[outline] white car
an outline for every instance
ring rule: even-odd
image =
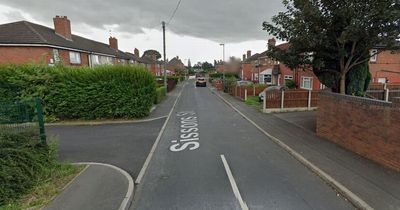
[[[280,90],[278,91],[287,90],[287,87],[285,86],[272,86],[265,88],[261,93],[260,92],[258,96],[259,98],[259,102],[262,102],[263,101],[265,96],[265,92],[269,91],[273,91]]]

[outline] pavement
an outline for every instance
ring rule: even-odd
[[[126,202],[124,199],[129,185],[128,178],[133,180],[137,177],[162,126],[166,118],[183,85],[181,84],[175,88],[161,104],[157,105],[155,110],[146,118],[139,121],[129,122],[119,122],[111,121],[108,123],[93,123],[63,124],[47,126],[46,129],[48,136],[56,136],[59,141],[59,160],[76,163],[81,162],[103,163],[106,165],[92,165],[83,172],[59,195],[44,209],[97,209],[102,210],[119,209],[122,201]],[[130,206],[132,195],[128,198]],[[126,171],[128,175],[123,175],[122,171]]]
[[[129,179],[119,171],[107,166],[101,165],[91,165],[86,169],[60,194],[47,206],[43,210],[76,210],[80,209],[91,210],[102,210],[119,209],[125,198],[125,196],[129,190]]]
[[[168,121],[148,167],[141,182],[136,188],[133,204],[130,209],[216,209],[220,210],[228,209],[354,209],[355,207],[312,172],[272,141],[214,94],[207,88],[198,88],[194,87],[193,81],[189,81]]]
[[[278,114],[265,114],[254,108],[249,106],[225,93],[219,92],[215,92],[231,103],[236,108],[243,113],[258,125],[275,137],[279,139],[287,145],[304,156],[308,160],[321,169],[347,188],[353,193],[369,204],[374,209],[380,209],[391,210],[400,209],[400,173],[384,167],[343,148],[325,139],[321,138],[316,135],[312,125],[313,114],[305,112]],[[304,120],[294,120],[295,115],[306,117]]]
[[[273,115],[288,122],[296,125],[312,132],[316,132],[316,117],[317,111],[302,111],[298,112],[294,112],[278,113]]]

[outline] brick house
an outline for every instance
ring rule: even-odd
[[[378,46],[370,51],[371,57],[369,63],[369,67],[372,77],[372,81],[370,82],[377,83],[400,83],[400,51],[385,50],[384,46]]]
[[[185,66],[181,60],[178,56],[174,57],[174,58],[167,62],[166,67],[166,68],[169,72],[169,74],[175,75],[176,73],[181,72],[185,70]]]
[[[31,62],[38,63],[42,63],[52,65],[58,62],[61,62],[66,65],[79,66],[93,66],[101,64],[134,63],[132,57],[118,49],[118,40],[114,37],[109,37],[109,44],[102,43],[72,34],[70,20],[65,16],[57,16],[53,19],[54,25],[54,29],[26,21],[21,21],[0,25],[0,64],[11,63],[27,63]]]

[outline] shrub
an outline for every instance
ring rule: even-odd
[[[25,131],[20,133],[0,131],[0,206],[8,202],[16,199],[30,190],[34,186],[39,183],[48,169],[53,167],[56,163],[54,148],[41,143],[38,135],[32,131]]]
[[[166,88],[163,86],[159,87],[156,90],[155,104],[158,104],[165,98],[166,94]]]
[[[294,80],[285,80],[285,86],[289,89],[295,89],[296,88],[296,84]]]
[[[122,118],[120,117],[130,118],[143,117],[149,114],[150,109],[153,103],[155,95],[155,80],[153,75],[141,66],[121,65],[112,65],[98,66],[94,68],[82,67],[70,67],[58,66],[52,67],[41,65],[8,65],[0,67],[0,83],[4,86],[11,86],[17,90],[13,99],[7,96],[11,100],[24,100],[36,97],[42,98],[44,107],[45,114],[50,118],[71,119]],[[9,95],[8,89],[0,87],[0,95],[4,92]]]

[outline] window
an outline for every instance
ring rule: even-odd
[[[372,49],[370,52],[370,57],[371,55],[370,60],[370,62],[376,62],[377,60],[377,51],[378,53],[377,49]]]
[[[53,49],[53,58],[55,63],[57,63],[61,61],[58,49]]]
[[[378,83],[380,83],[385,84],[386,82],[386,78],[378,78]]]
[[[301,77],[301,88],[304,89],[312,90],[312,84],[313,78],[311,77]]]
[[[284,80],[293,80],[293,75],[285,75],[284,78]]]
[[[263,80],[264,78],[264,84],[271,84],[272,82],[272,75],[270,74],[265,74]]]
[[[75,52],[69,52],[70,56],[70,63],[73,64],[79,64],[81,63],[80,54],[81,53]]]

